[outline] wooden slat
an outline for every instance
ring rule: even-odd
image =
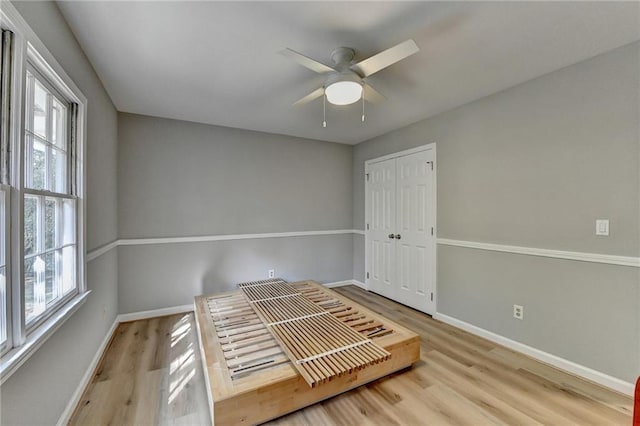
[[[227,359],[227,364],[228,368],[233,369],[244,366],[254,364],[259,360],[263,360],[266,358],[270,358],[277,355],[281,355],[282,351],[278,346],[264,350],[258,351],[242,356],[234,358]]]
[[[251,365],[244,366],[234,369],[230,370],[229,375],[234,379],[240,378],[255,372],[261,371],[265,369],[278,366],[289,362],[289,359],[283,354],[271,358],[265,359],[258,361]]]
[[[228,380],[232,381],[260,371],[280,365],[288,360],[277,342],[268,331],[247,300],[241,292],[219,296],[211,296],[206,299],[206,305],[223,355],[221,359],[228,371]],[[266,280],[262,282],[256,282],[254,286],[276,283],[280,280]]]
[[[361,332],[383,331],[382,323],[366,317],[334,298],[323,296],[322,292],[301,287],[296,288],[283,281],[248,283],[238,285],[248,302],[270,331],[291,361],[293,366],[311,387],[325,383],[348,372],[353,372],[389,359],[390,353],[378,346]],[[340,315],[348,317],[340,320]]]

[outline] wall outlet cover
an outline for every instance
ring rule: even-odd
[[[513,307],[513,317],[520,320],[523,320],[524,310],[523,306],[514,304]]]

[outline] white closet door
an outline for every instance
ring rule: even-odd
[[[433,313],[435,304],[432,299],[434,277],[433,252],[433,242],[432,227],[434,223],[433,188],[433,165],[432,150],[407,155],[397,158],[396,163],[397,210],[396,217],[396,273],[394,287],[395,298],[402,303],[428,313]]]
[[[370,266],[368,283],[372,290],[387,297],[394,298],[395,252],[395,239],[389,238],[390,235],[395,234],[396,220],[396,174],[395,159],[373,163],[368,167],[369,179],[367,187],[368,193],[368,215],[367,222],[369,227],[367,231],[369,247],[367,251],[369,256],[368,262]]]

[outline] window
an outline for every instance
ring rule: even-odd
[[[85,98],[11,5],[7,4],[0,12],[2,32],[0,95],[1,106],[0,153],[0,347],[2,355],[0,362],[0,378],[3,382],[65,320],[83,303],[87,294],[84,275],[83,170]]]
[[[68,159],[71,146],[69,113],[70,105],[28,62],[26,78],[24,149],[24,204],[23,208],[24,250],[23,274],[24,278],[25,317],[27,328],[52,311],[67,298],[76,294],[75,267],[76,240],[75,235],[75,198],[68,189],[70,165]]]
[[[9,208],[10,192],[8,173],[9,173],[9,138],[10,134],[8,130],[10,106],[11,72],[11,61],[12,33],[3,29],[0,34],[0,117],[1,121],[0,132],[0,354],[7,352],[11,346],[11,337],[10,280],[8,264],[9,256],[9,222],[10,212]]]
[[[5,185],[0,185],[0,348],[4,350],[8,343],[8,308],[8,295],[7,282],[6,253],[8,245],[8,239],[6,233],[7,205],[7,191],[8,187]]]

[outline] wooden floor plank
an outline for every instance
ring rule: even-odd
[[[630,416],[633,412],[633,408],[631,399],[618,393],[597,385],[555,368],[537,361],[531,358],[523,356],[509,349],[499,346],[491,350],[491,354],[509,362],[521,369],[528,371],[555,383],[562,385],[563,388],[576,393],[581,394],[590,399],[597,400],[603,404],[613,409]]]
[[[631,423],[632,400],[628,397],[581,379],[498,345],[435,320],[426,315],[354,286],[334,289],[372,310],[415,331],[421,337],[421,360],[412,367],[270,422],[274,425],[414,425],[428,424],[457,425],[465,424],[572,425],[627,425]],[[210,423],[193,314],[183,314],[120,324],[70,422],[74,425],[132,425],[136,424],[181,425],[202,425]]]
[[[211,424],[209,413],[193,314],[189,313],[119,324],[91,383],[86,390],[69,424],[74,425],[100,425]]]

